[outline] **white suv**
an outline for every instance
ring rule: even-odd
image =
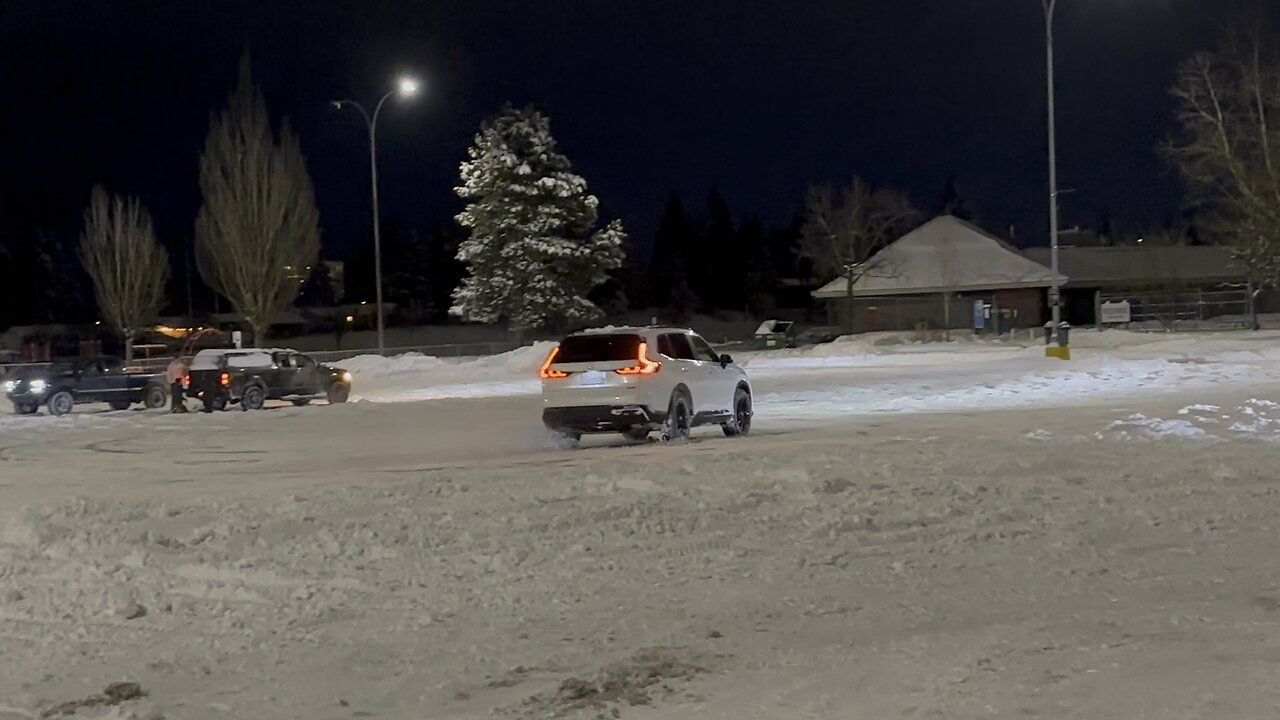
[[[647,327],[587,331],[567,336],[547,357],[541,367],[544,424],[551,431],[574,441],[590,433],[619,433],[638,441],[659,430],[667,440],[686,438],[694,426],[720,424],[728,437],[748,433],[752,417],[752,390],[745,371],[727,355],[718,354],[705,339],[687,329]]]

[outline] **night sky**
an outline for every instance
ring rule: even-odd
[[[448,222],[461,205],[452,192],[458,167],[477,125],[506,101],[535,104],[551,115],[553,133],[602,201],[602,216],[621,216],[644,245],[651,240],[667,196],[676,191],[698,212],[713,187],[725,196],[735,213],[783,226],[800,210],[808,182],[846,182],[854,173],[905,190],[922,206],[930,206],[953,175],[985,227],[1004,234],[1012,223],[1026,245],[1047,241],[1043,21],[1039,0],[520,0],[363,0],[0,0],[0,158],[4,182],[0,230],[9,242],[32,226],[75,234],[93,183],[142,198],[155,217],[163,241],[176,248],[189,243],[198,203],[197,166],[211,111],[223,104],[246,48],[274,116],[287,115],[298,133],[316,186],[327,256],[345,258],[369,238],[367,139],[358,113],[333,110],[328,101],[347,96],[372,104],[401,70],[414,71],[426,82],[426,93],[411,104],[388,104],[378,128],[384,223],[427,230]],[[1077,191],[1063,198],[1063,225],[1092,225],[1109,216],[1119,226],[1137,227],[1177,220],[1180,191],[1154,147],[1173,128],[1167,91],[1180,58],[1213,44],[1223,4],[1220,0],[1058,0],[1061,185]]]

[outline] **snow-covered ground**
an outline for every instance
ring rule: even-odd
[[[148,412],[81,412],[66,418],[0,416],[0,719],[33,718],[64,702],[93,698],[112,682],[136,681],[147,697],[79,708],[78,718],[816,718],[932,717],[1259,718],[1280,715],[1280,549],[1275,518],[1280,507],[1280,334],[1148,335],[1078,333],[1068,364],[1044,359],[1041,346],[962,342],[925,346],[877,336],[803,350],[741,355],[756,384],[758,417],[752,436],[728,441],[711,429],[673,447],[599,439],[574,452],[555,448],[539,428],[536,370],[545,346],[480,360],[354,358],[358,400],[346,405],[180,416]]]

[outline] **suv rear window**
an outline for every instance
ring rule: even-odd
[[[562,363],[608,362],[634,360],[637,356],[639,345],[643,340],[641,336],[632,334],[592,334],[570,336],[562,341],[555,362]]]

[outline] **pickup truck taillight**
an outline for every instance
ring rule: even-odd
[[[230,386],[231,382],[231,378],[230,374],[226,372],[221,372],[219,378],[219,382],[220,386],[225,387]]]

